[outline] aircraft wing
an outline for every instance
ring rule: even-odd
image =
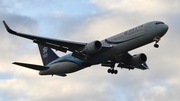
[[[60,40],[49,38],[37,36],[31,35],[26,34],[17,32],[13,30],[7,25],[5,21],[3,21],[5,27],[8,32],[14,35],[15,35],[26,38],[32,40],[33,40],[34,43],[37,43],[47,47],[54,48],[52,49],[58,50],[63,52],[67,52],[68,49],[69,51],[73,52],[73,56],[77,58],[84,59],[86,60],[86,56],[84,56],[84,54],[79,51],[82,51],[87,44],[87,43],[76,42],[70,41]],[[102,46],[102,49],[98,52],[100,53],[106,51],[111,48],[113,47],[109,46]]]
[[[30,35],[22,33],[17,32],[13,30],[7,25],[5,21],[3,21],[5,27],[8,32],[14,35],[15,35],[29,39],[33,40],[34,43],[38,43],[48,47],[50,47],[56,50],[63,51],[61,52],[66,52],[68,50],[74,52],[76,52],[74,51],[82,48],[86,45],[86,43],[74,42],[70,41],[60,40],[48,38],[38,36]]]
[[[122,55],[121,53],[120,59],[117,60],[120,61],[117,67],[130,69],[134,69],[135,68],[143,70],[148,69],[149,69],[148,65],[145,63],[143,63],[137,66],[132,65],[130,62],[130,61],[132,57],[133,56],[128,53],[123,53]]]

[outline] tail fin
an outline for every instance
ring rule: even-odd
[[[49,63],[58,58],[59,58],[52,50],[51,48],[43,46],[43,45],[38,44],[39,50],[41,55],[42,61],[45,67],[48,63]]]

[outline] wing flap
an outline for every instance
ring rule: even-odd
[[[33,64],[23,63],[17,62],[12,63],[16,65],[17,65],[28,68],[40,71],[49,69],[51,67],[47,67]]]
[[[49,43],[45,42],[38,41],[34,40],[33,42],[47,47],[51,47],[52,48],[60,51],[66,53],[68,49],[68,48],[61,47],[61,46]]]

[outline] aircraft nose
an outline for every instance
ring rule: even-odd
[[[163,31],[166,33],[167,32],[169,28],[168,25],[164,24],[163,27]]]
[[[168,25],[164,24],[158,26],[158,30],[160,31],[159,35],[162,36],[167,32],[169,28]]]

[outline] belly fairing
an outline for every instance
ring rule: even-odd
[[[76,64],[77,63],[70,62],[66,61],[68,62],[61,62],[51,65],[51,68],[48,70],[57,74],[58,73],[71,73],[77,71],[81,69],[83,69],[83,67]]]

